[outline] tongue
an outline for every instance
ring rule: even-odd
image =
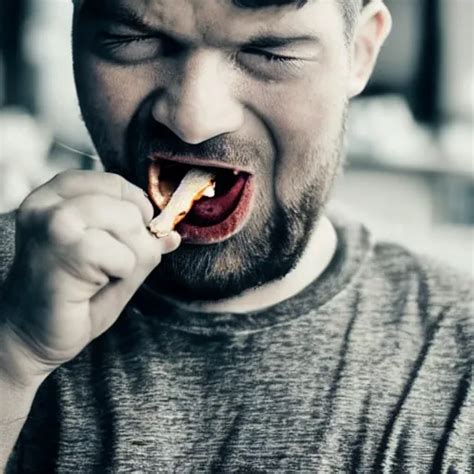
[[[246,177],[242,174],[237,177],[235,182],[229,190],[224,194],[212,198],[202,197],[199,201],[195,202],[191,210],[184,220],[190,224],[205,226],[212,225],[221,222],[229,216],[234,210],[238,203],[246,182]]]

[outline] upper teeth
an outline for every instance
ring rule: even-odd
[[[212,186],[207,187],[204,191],[202,195],[206,197],[207,197],[211,198],[215,196],[215,185],[210,185]]]

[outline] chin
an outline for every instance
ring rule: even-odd
[[[314,201],[305,199],[301,201],[312,204],[297,212],[293,209],[278,209],[274,212],[272,220],[266,219],[262,220],[264,216],[254,216],[242,230],[225,241],[210,245],[183,244],[178,250],[164,256],[161,263],[151,275],[147,283],[158,292],[182,301],[216,301],[236,296],[251,288],[255,288],[271,281],[281,279],[293,269],[303,253],[318,217],[318,207]],[[313,189],[306,194],[313,194]]]

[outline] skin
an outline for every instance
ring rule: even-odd
[[[15,259],[0,298],[0,393],[6,394],[0,405],[0,469],[5,464],[24,423],[39,385],[54,369],[75,357],[84,347],[110,327],[147,276],[156,289],[171,293],[165,282],[171,282],[180,297],[188,290],[190,298],[223,297],[281,276],[295,265],[321,212],[340,164],[345,112],[348,100],[364,88],[390,26],[390,15],[380,0],[373,0],[359,18],[352,41],[347,45],[341,12],[334,1],[312,1],[302,8],[239,10],[223,0],[108,0],[90,2],[107,7],[105,12],[117,11],[117,6],[128,6],[141,18],[175,38],[175,43],[168,40],[164,51],[155,39],[131,43],[121,48],[98,48],[98,27],[116,35],[138,36],[136,32],[113,23],[95,22],[85,16],[87,4],[75,4],[74,53],[77,88],[86,124],[109,173],[69,171],[58,176],[29,195],[17,211]],[[153,208],[141,189],[140,172],[147,151],[169,149],[204,159],[213,158],[252,170],[257,187],[256,206],[244,230],[224,243],[199,247],[181,245],[176,232],[165,239],[154,239],[145,228],[153,216]],[[255,35],[316,35],[319,40],[293,42],[280,47],[248,49],[249,38]],[[268,54],[297,58],[296,62],[268,61]]]
[[[166,257],[151,277],[151,285],[182,300],[222,299],[269,281],[281,278],[291,270],[303,252],[314,225],[320,214],[341,164],[343,128],[348,97],[346,91],[350,70],[343,17],[336,2],[310,2],[300,10],[294,7],[242,10],[227,2],[187,0],[166,0],[123,0],[118,3],[149,26],[145,31],[114,21],[111,8],[103,7],[104,21],[97,21],[97,13],[87,3],[76,11],[74,46],[75,71],[80,103],[86,124],[105,165],[139,184],[144,171],[139,167],[150,151],[171,150],[203,159],[213,159],[249,170],[254,174],[257,191],[255,207],[248,223],[240,233],[223,243],[209,246],[184,245],[176,252]],[[249,43],[256,36],[303,36],[308,38],[277,47],[250,48]],[[165,41],[150,36],[157,32],[167,32]],[[279,60],[269,61],[268,54],[279,55]]]

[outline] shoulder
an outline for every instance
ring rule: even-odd
[[[407,296],[408,292],[417,298],[418,303],[426,309],[432,309],[435,313],[444,312],[464,314],[466,317],[471,316],[474,294],[473,290],[474,284],[472,277],[436,260],[435,258],[419,254],[397,244],[388,242],[376,242],[374,246],[367,270],[375,276],[383,280],[398,294]]]
[[[339,234],[348,254],[345,260],[357,260],[357,266],[346,289],[346,295],[355,295],[356,299],[352,304],[358,306],[366,321],[370,321],[370,325],[381,325],[381,332],[394,328],[398,328],[393,335],[396,341],[405,334],[420,341],[430,341],[432,336],[442,342],[447,340],[460,342],[458,346],[467,349],[474,339],[474,297],[472,277],[438,261],[434,258],[412,251],[400,244],[376,240],[364,225],[344,220],[342,228],[339,221]]]
[[[399,244],[375,240],[363,225],[358,232],[348,232],[346,226],[342,235],[348,239],[347,248],[355,245],[366,250],[343,293],[337,299],[339,307],[331,307],[332,313],[341,308],[351,317],[351,325],[347,332],[348,349],[346,359],[350,361],[355,384],[360,384],[364,370],[368,370],[370,383],[368,390],[374,397],[379,415],[386,407],[387,415],[379,452],[389,470],[402,460],[405,466],[425,460],[427,465],[452,467],[461,472],[468,472],[472,461],[469,457],[473,447],[469,434],[472,427],[472,398],[474,394],[472,378],[474,331],[473,279],[430,257],[414,252]]]
[[[409,304],[407,310],[417,306],[421,313],[436,315],[444,311],[458,311],[472,314],[473,291],[474,285],[472,275],[464,274],[455,269],[428,256],[420,254],[394,242],[378,241],[364,225],[350,220],[342,213],[331,217],[338,233],[339,242],[346,261],[353,264],[352,282],[362,293],[361,297],[365,296],[375,304],[381,302],[389,303],[402,309],[403,303]]]
[[[463,374],[472,361],[472,345],[474,341],[474,286],[471,278],[431,258],[411,251],[397,244],[381,242],[374,245],[371,254],[359,279],[361,298],[370,309],[375,312],[387,331],[393,331],[393,340],[398,344],[408,343],[413,338],[418,341],[416,347],[430,359],[443,360],[446,354],[455,362]],[[446,371],[452,373],[452,369],[445,367]],[[430,371],[432,375],[437,371]]]
[[[392,360],[396,360],[400,373],[406,366],[409,372],[402,378],[403,384],[396,415],[391,422],[392,430],[385,446],[388,458],[396,459],[397,446],[401,446],[408,432],[413,434],[412,446],[414,459],[420,459],[419,451],[433,444],[437,449],[431,461],[437,466],[456,466],[456,471],[467,472],[473,446],[468,434],[472,418],[471,406],[473,394],[472,375],[474,333],[474,286],[471,277],[433,259],[409,250],[397,244],[383,242],[375,244],[367,268],[381,293],[391,294],[383,301],[391,303],[378,312],[384,324],[385,343],[391,348]]]
[[[0,214],[0,283],[4,280],[13,260],[15,245],[15,212],[4,214]]]

